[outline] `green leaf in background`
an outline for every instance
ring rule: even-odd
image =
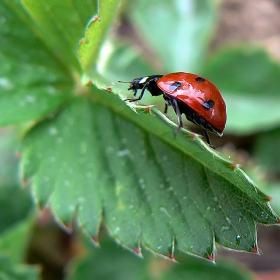
[[[0,251],[0,279],[3,280],[38,280],[40,279],[39,274],[39,270],[38,268],[20,264],[16,264],[12,263],[8,256]]]
[[[54,110],[64,102],[70,96],[73,83],[69,75],[53,55],[35,35],[30,25],[18,15],[18,5],[14,11],[14,6],[8,7],[13,3],[9,1],[0,1],[1,24],[0,33],[1,42],[0,47],[0,61],[1,65],[0,72],[0,125],[7,125],[32,120],[46,115]]]
[[[262,166],[267,171],[271,173],[275,173],[280,174],[280,162],[279,164],[280,152],[279,146],[280,140],[280,129],[276,129],[269,132],[264,133],[259,135],[254,146],[254,154],[258,160],[258,164]]]
[[[174,248],[203,257],[212,259],[215,251],[215,240],[223,246],[237,250],[257,252],[257,246],[255,222],[267,224],[278,223],[278,218],[272,211],[268,203],[268,198],[256,188],[255,184],[237,167],[226,161],[191,134],[180,133],[175,140],[173,136],[173,130],[158,118],[143,114],[136,114],[131,110],[116,96],[92,87],[93,100],[78,98],[54,118],[40,123],[25,136],[23,148],[22,169],[24,178],[32,181],[35,196],[41,205],[50,204],[57,218],[65,223],[70,221],[75,214],[82,227],[93,237],[97,237],[103,212],[105,223],[112,236],[129,248],[136,249],[143,244],[157,253],[172,257]],[[167,120],[163,115],[153,110],[161,118]]]
[[[132,257],[130,253],[121,248],[117,248],[117,245],[111,241],[107,240],[101,243],[101,248],[95,248],[88,240],[84,240],[85,252],[85,257],[81,256],[71,262],[69,266],[67,280],[94,279],[100,279],[104,280],[108,279],[121,280],[125,279],[142,280],[142,279],[149,280],[153,279],[149,273],[149,263],[143,259]]]
[[[217,0],[203,0],[199,1],[193,0],[178,0],[174,1],[164,0],[156,0],[152,1],[146,0],[138,0],[131,3],[131,10],[129,13],[131,20],[141,32],[141,37],[147,40],[149,45],[153,48],[155,52],[160,58],[163,65],[163,69],[166,73],[182,71],[187,72],[197,72],[201,69],[206,53],[207,46],[214,28],[216,21],[216,12]]]
[[[18,159],[16,156],[16,151],[19,144],[14,132],[9,130],[2,130],[0,140],[0,234],[14,225],[25,218],[31,212],[32,204],[30,194],[28,189],[23,189],[19,186],[18,169]]]
[[[10,229],[5,231],[5,233],[0,235],[0,279],[8,279],[6,280],[14,279],[18,280],[19,279],[27,280],[32,279],[39,279],[39,270],[34,267],[29,266],[22,264],[25,257],[26,252],[26,248],[30,238],[32,230],[32,226],[34,222],[34,216],[32,213],[27,219],[23,220],[19,223]]]
[[[241,267],[236,264],[219,263],[218,266],[215,266],[210,263],[203,262],[196,260],[189,260],[187,263],[173,267],[171,270],[166,270],[160,278],[160,280],[175,280],[192,279],[215,280],[237,280],[235,279],[242,280],[251,280],[255,279],[254,275],[253,275],[248,271]]]
[[[226,279],[231,280],[246,280],[253,279],[253,275],[236,264],[219,263],[217,267],[211,263],[196,258],[186,257],[180,261],[180,265],[173,263],[169,261],[157,258],[151,258],[151,254],[146,251],[144,253],[144,259],[134,258],[126,251],[119,247],[111,241],[105,240],[101,242],[101,248],[95,248],[88,242],[84,242],[86,252],[86,256],[72,261],[69,267],[68,280],[91,279],[103,279],[101,280],[112,279],[116,280],[131,279],[135,280],[140,279],[150,280],[148,279],[172,280],[191,279],[222,280]]]
[[[119,0],[109,0],[105,1],[99,1],[98,9],[98,13],[89,23],[85,34],[85,38],[81,42],[79,46],[78,54],[84,73],[92,78],[94,77],[96,65],[96,60],[98,56],[101,46],[104,40],[106,34],[108,30],[116,12],[117,7],[119,3]]]
[[[23,5],[31,16],[34,26],[47,46],[49,47],[55,56],[59,57],[66,67],[79,72],[80,68],[77,54],[78,41],[83,37],[85,28],[87,23],[92,16],[97,13],[97,0],[83,0],[81,6],[81,1],[77,0],[69,1],[65,1],[47,0],[43,1],[31,0],[22,0]]]
[[[238,134],[247,134],[267,130],[278,126],[280,121],[280,112],[279,108],[280,100],[280,65],[272,61],[264,51],[250,48],[238,48],[236,49],[229,49],[219,53],[210,61],[203,71],[204,75],[215,83],[222,93],[227,105],[227,112],[228,116],[226,128],[226,132]]]
[[[110,81],[116,82],[120,80],[123,81],[132,81],[132,79],[146,75],[151,75],[154,73],[152,68],[148,61],[145,61],[135,49],[128,45],[109,42],[107,43],[108,47],[106,48],[111,50],[109,55],[104,54],[105,59],[101,60],[99,68],[99,72],[106,78]],[[128,84],[126,84],[123,92],[127,93]],[[114,87],[114,90],[121,85],[117,83],[117,87]],[[102,52],[100,56],[102,57]]]

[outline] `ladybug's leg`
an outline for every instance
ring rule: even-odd
[[[168,108],[169,104],[165,103],[164,115],[165,114],[167,114],[168,110]]]
[[[206,129],[204,129],[204,131],[207,143],[210,145],[208,146],[212,146],[211,143],[210,138]]]
[[[148,83],[144,84],[144,85],[138,98],[130,98],[123,100],[126,101],[133,102],[141,100],[149,83]],[[137,91],[137,89],[134,94],[134,96],[136,95]]]
[[[179,125],[178,126],[175,132],[175,135],[179,132],[181,128],[183,128],[182,114],[180,110],[179,106],[176,99],[174,97],[172,100],[172,106],[178,118]]]

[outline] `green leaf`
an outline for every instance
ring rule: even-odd
[[[32,120],[46,115],[50,113],[64,102],[72,92],[70,90],[73,84],[69,75],[53,55],[36,36],[31,26],[26,22],[25,17],[18,13],[18,5],[16,10],[10,1],[1,1],[0,6],[1,20],[2,20],[0,32],[1,43],[0,46],[0,61],[1,65],[0,72],[0,125],[7,125]]]
[[[186,131],[181,133],[174,140],[173,133],[174,124],[156,110],[152,110],[154,117],[144,114],[136,114],[131,110],[116,96],[91,87],[93,100],[78,98],[52,119],[39,123],[26,135],[23,146],[22,170],[24,178],[32,180],[33,191],[40,205],[50,204],[57,218],[65,223],[75,214],[82,227],[93,237],[97,237],[102,215],[105,223],[112,236],[127,247],[134,249],[143,244],[152,250],[160,254],[171,256],[174,248],[210,259],[215,251],[215,240],[223,246],[237,250],[257,251],[256,230],[255,223],[273,224],[278,222],[278,218],[272,211],[268,203],[268,198],[256,188],[255,184],[235,165],[223,159],[217,152],[213,151],[194,134]],[[170,124],[173,128],[167,127],[166,123]]]
[[[237,279],[242,280],[246,280],[253,279],[252,275],[238,264],[220,263],[216,266],[211,263],[196,258],[186,257],[180,261],[180,265],[168,261],[153,257],[145,249],[144,254],[144,259],[132,257],[128,252],[120,248],[115,244],[106,240],[102,240],[100,248],[94,248],[89,242],[85,242],[87,255],[82,258],[78,258],[70,263],[68,267],[69,274],[68,280],[89,279],[136,279],[159,279],[163,280],[167,279],[171,280],[188,279],[203,279],[212,280],[226,279],[233,280]]]
[[[38,280],[40,279],[39,274],[39,269],[35,267],[28,266],[20,264],[14,264],[12,263],[7,255],[0,252],[0,279],[3,280]]]
[[[206,49],[212,34],[216,21],[216,0],[204,0],[200,1],[192,0],[178,0],[174,1],[164,0],[156,0],[152,1],[146,0],[133,1],[132,8],[129,13],[131,20],[141,32],[141,36],[145,38],[152,47],[160,58],[163,65],[163,70],[167,72],[176,72],[180,71],[191,72],[197,72],[201,67],[206,54]]]
[[[32,226],[34,222],[34,215],[30,214],[25,220],[23,220],[7,230],[0,235],[0,252],[4,252],[9,256],[10,262],[15,264],[23,261],[25,257],[26,253],[26,248],[28,244],[31,234],[32,230]]]
[[[23,189],[19,186],[18,181],[18,159],[16,156],[16,147],[18,147],[18,139],[16,139],[14,132],[6,132],[2,131],[0,139],[0,234],[23,219],[29,214],[32,207],[32,204],[29,191],[28,189]]]
[[[89,76],[91,75],[94,77],[96,65],[96,60],[98,56],[100,49],[110,25],[114,18],[119,1],[120,0],[108,0],[106,1],[99,1],[98,6],[98,13],[89,23],[85,34],[85,38],[81,42],[79,46],[78,53],[79,59],[85,74]]]
[[[136,77],[145,76],[155,74],[149,63],[140,56],[139,52],[130,46],[124,44],[112,43],[107,42],[107,49],[111,49],[110,53],[106,55],[101,53],[101,60],[100,64],[99,71],[108,81],[112,81],[116,82],[119,80],[126,81],[132,81]],[[128,85],[126,83],[125,88],[127,89]],[[102,61],[102,56],[104,58]],[[119,70],[122,69],[122,71]]]
[[[69,268],[69,275],[68,280],[91,279],[103,279],[101,280],[112,279],[116,280],[131,279],[136,280],[147,279],[145,280],[153,279],[149,274],[149,263],[143,259],[132,257],[130,253],[121,248],[117,248],[117,245],[107,240],[101,243],[101,248],[95,248],[88,242],[84,242],[85,247],[87,253],[86,257],[81,258],[77,258],[70,263]]]
[[[280,172],[280,167],[279,163],[280,153],[279,147],[280,135],[280,129],[275,129],[275,130],[265,133],[259,135],[256,140],[254,147],[254,153],[257,159],[258,159],[258,163],[263,167],[269,172],[273,173],[274,172],[279,174]]]
[[[80,0],[66,1],[46,0],[45,1],[27,0],[22,0],[23,6],[28,12],[32,19],[33,24],[38,31],[45,44],[50,48],[53,53],[59,57],[66,67],[76,71],[80,70],[79,62],[76,54],[77,50],[78,42],[83,36],[86,25],[90,18],[97,13],[97,1],[93,0],[79,1]]]
[[[223,263],[224,264],[219,264],[215,266],[210,263],[203,262],[195,260],[192,261],[189,261],[185,264],[181,265],[177,265],[170,270],[165,271],[160,279],[161,280],[173,280],[194,279],[217,280],[225,280],[223,279],[232,280],[250,280],[257,279],[247,271],[236,265]]]
[[[222,93],[227,105],[227,110],[228,118],[226,127],[226,131],[230,133],[247,134],[270,129],[279,126],[280,122],[280,113],[279,108],[280,96],[279,92],[280,84],[280,65],[272,61],[264,51],[250,48],[238,48],[236,49],[229,49],[219,53],[211,60],[204,70],[204,75],[215,83]]]

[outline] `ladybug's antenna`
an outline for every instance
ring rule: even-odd
[[[121,81],[117,81],[120,83],[130,83],[132,82]]]

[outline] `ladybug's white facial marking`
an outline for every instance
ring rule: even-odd
[[[147,76],[148,77],[143,77],[139,82],[139,84],[144,84],[147,80],[149,77]]]

